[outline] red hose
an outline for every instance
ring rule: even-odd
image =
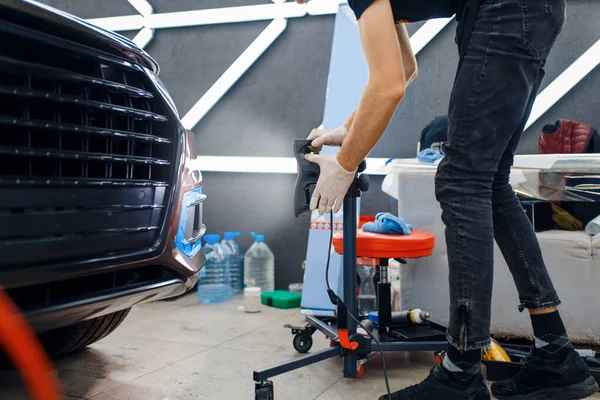
[[[0,287],[0,346],[13,364],[20,372],[30,395],[33,400],[59,400],[63,398],[61,392],[60,386],[56,378],[52,364],[35,334],[8,295]]]

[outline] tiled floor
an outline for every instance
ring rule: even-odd
[[[239,310],[241,299],[218,305],[200,305],[194,293],[174,301],[156,302],[135,307],[120,328],[105,339],[82,352],[62,358],[56,362],[59,377],[68,400],[79,399],[108,400],[183,400],[192,399],[215,400],[254,400],[252,371],[299,356],[292,347],[292,336],[289,330],[282,328],[285,323],[302,323],[303,319],[296,310],[280,310],[265,307],[259,314],[247,314]],[[341,379],[341,363],[339,359],[330,360],[273,378],[277,400],[365,400],[376,399],[385,391],[380,358],[375,355],[368,363],[363,377],[359,380]],[[432,353],[387,354],[386,356],[391,386],[397,388],[415,383],[424,377],[433,363]],[[0,372],[0,400],[28,399],[20,383],[13,372]],[[315,341],[313,350],[325,348],[330,344],[318,331],[313,337]]]

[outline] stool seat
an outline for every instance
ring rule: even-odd
[[[414,230],[409,235],[395,234],[384,234],[368,232],[358,228],[356,242],[356,256],[382,259],[389,258],[400,258],[405,259],[423,257],[432,255],[435,244],[435,239],[433,234],[424,231]],[[333,245],[336,253],[343,254],[343,231],[338,231],[333,238]]]

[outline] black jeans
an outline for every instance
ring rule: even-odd
[[[565,21],[565,0],[481,0],[467,43],[462,43],[464,49],[450,101],[448,142],[443,146],[445,155],[436,174],[436,197],[441,205],[449,258],[450,316],[447,337],[453,346],[467,350],[482,347],[490,343],[491,298],[493,283],[494,238],[498,244],[511,271],[520,296],[520,308],[540,309],[558,305],[560,301],[547,271],[535,233],[509,183],[509,177],[514,155],[543,78],[546,59]]]

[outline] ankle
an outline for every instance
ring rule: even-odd
[[[541,358],[551,360],[564,360],[571,350],[572,346],[561,318],[555,307],[553,312],[538,314],[531,314],[531,318],[535,339],[535,346],[536,354]]]
[[[457,383],[469,385],[473,380],[473,378],[479,375],[481,370],[481,350],[479,349],[467,351],[460,351],[451,345],[449,345],[447,353],[441,366],[447,371],[449,376]]]
[[[539,315],[550,314],[558,311],[557,307],[549,307],[551,308],[539,309],[528,309],[530,315]]]

